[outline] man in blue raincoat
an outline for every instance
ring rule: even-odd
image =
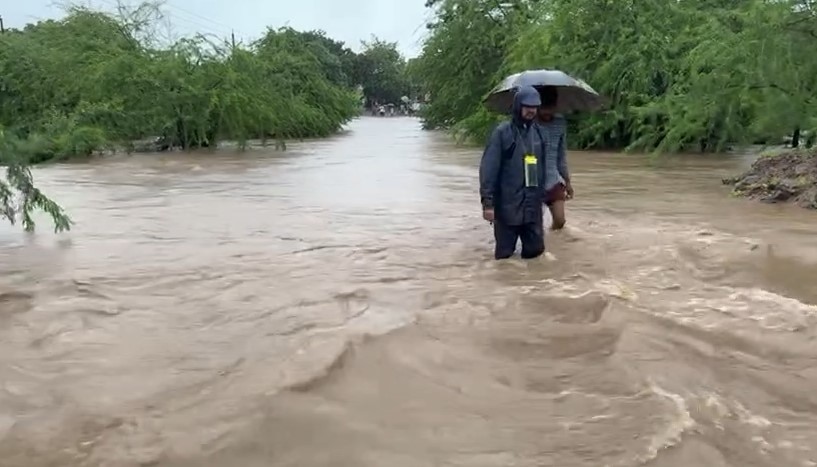
[[[543,132],[535,121],[541,101],[539,92],[533,87],[526,86],[518,88],[514,97],[511,119],[498,125],[494,130],[484,151],[480,166],[480,194],[484,219],[493,224],[495,240],[495,259],[510,258],[515,252],[517,241],[521,239],[522,247],[521,256],[525,259],[536,258],[544,252],[543,204],[545,200],[543,185],[545,181],[545,144]]]

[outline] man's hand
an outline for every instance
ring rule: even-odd
[[[567,199],[572,199],[574,196],[574,190],[570,182],[568,182],[565,187],[566,192],[567,196]]]
[[[495,213],[493,208],[484,208],[483,211],[483,219],[489,222],[493,223],[495,219]]]

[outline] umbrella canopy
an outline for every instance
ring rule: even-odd
[[[553,86],[558,88],[558,102],[555,110],[564,113],[575,111],[593,111],[601,109],[605,103],[605,99],[583,81],[558,70],[548,70],[542,69],[525,71],[508,76],[498,85],[492,91],[485,99],[485,105],[491,110],[504,113],[510,112],[512,105],[515,88],[522,86],[532,86],[538,89],[547,86]]]

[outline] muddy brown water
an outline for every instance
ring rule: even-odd
[[[42,187],[64,204],[78,223],[70,234],[50,235],[47,223],[32,237],[5,226],[0,231],[0,466],[75,466],[346,466],[409,467],[432,466],[662,466],[816,466],[817,452],[817,215],[798,208],[768,205],[732,198],[718,180],[747,166],[748,157],[666,157],[656,164],[641,156],[571,152],[577,197],[569,203],[569,229],[547,237],[548,256],[531,262],[491,260],[491,229],[481,220],[475,188],[479,149],[457,147],[443,135],[421,131],[418,120],[406,118],[363,118],[351,123],[348,133],[323,141],[294,144],[284,154],[258,148],[248,153],[142,156],[44,168],[35,173]]]

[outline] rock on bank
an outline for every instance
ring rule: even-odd
[[[750,169],[740,176],[723,179],[724,184],[733,185],[733,192],[737,195],[772,203],[779,202],[792,202],[809,209],[817,209],[817,149],[797,149],[780,153],[760,156],[752,165]]]

